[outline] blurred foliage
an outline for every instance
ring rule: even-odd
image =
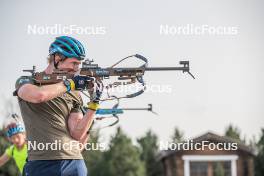
[[[242,141],[240,136],[240,132],[239,128],[235,127],[231,124],[226,128],[225,135],[226,136],[232,138],[238,141]]]
[[[13,159],[12,159],[8,161],[4,166],[0,167],[0,176],[15,176],[19,175],[19,171]],[[5,134],[3,130],[0,130],[0,155],[4,154],[5,151],[8,146],[10,146],[10,144],[7,139],[6,140]]]
[[[96,173],[101,170],[104,166],[100,165],[102,163],[103,155],[103,151],[99,150],[98,151],[98,146],[100,143],[100,138],[99,131],[93,131],[89,137],[88,143],[90,144],[90,148],[93,150],[84,150],[83,153],[82,152],[86,165],[87,167],[88,165],[88,169],[89,175],[97,175]]]
[[[159,152],[158,139],[157,135],[150,130],[145,133],[142,137],[138,138],[135,144],[133,144],[131,138],[128,137],[120,127],[118,127],[115,134],[111,138],[109,145],[105,146],[105,150],[96,150],[100,148],[100,135],[99,131],[96,131],[91,134],[89,141],[90,147],[94,150],[84,150],[83,154],[85,162],[88,168],[89,175],[94,176],[142,176],[163,176],[163,170],[161,162],[156,160],[158,152]],[[254,163],[255,163],[255,176],[263,176],[264,172],[264,129],[262,129],[261,138],[256,142],[252,143],[253,139],[251,142],[257,151]],[[0,176],[16,176],[20,174],[13,160],[11,160],[0,168]],[[225,135],[241,141],[240,136],[240,130],[236,127],[229,125],[226,129]],[[0,151],[2,155],[10,144],[7,140],[3,131],[4,130],[0,130]],[[171,137],[172,141],[177,142],[183,141],[183,133],[176,127]],[[222,170],[219,166],[217,169],[217,174],[222,175]]]
[[[157,161],[157,155],[159,151],[158,141],[158,137],[151,131],[149,129],[145,135],[137,140],[140,146],[140,156],[141,160],[145,163],[146,169],[146,176],[158,176],[162,175],[162,163],[159,161]]]
[[[115,135],[111,137],[109,148],[104,154],[103,157],[103,162],[101,163],[104,167],[99,174],[101,176],[106,176],[104,175],[111,176],[145,176],[145,163],[140,160],[140,153],[138,147],[134,146],[132,143],[131,139],[124,133],[120,127],[118,127]]]
[[[171,137],[172,143],[179,143],[184,141],[184,133],[181,131],[180,131],[178,127],[175,127],[173,133],[173,135]]]
[[[256,145],[257,147],[257,157],[256,155],[254,163],[255,165],[255,176],[263,176],[264,174],[264,127],[261,131],[261,136],[259,140]]]

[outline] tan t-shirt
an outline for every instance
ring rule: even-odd
[[[27,137],[28,141],[28,160],[47,160],[70,159],[82,159],[81,151],[77,145],[78,141],[74,140],[70,135],[67,123],[70,113],[75,112],[81,112],[81,107],[83,103],[78,91],[74,91],[72,92],[67,92],[60,96],[46,102],[40,103],[31,103],[24,100],[18,97],[18,100],[21,111],[22,116],[25,124]],[[18,79],[16,83],[16,90],[18,90],[23,84],[34,83],[31,77],[25,77],[23,76]]]

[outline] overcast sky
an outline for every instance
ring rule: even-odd
[[[140,0],[126,1],[122,0],[94,1],[56,1],[52,0],[36,1],[5,0],[0,2],[0,17],[1,21],[0,36],[0,41],[2,67],[0,71],[1,79],[0,96],[11,97],[15,82],[18,77],[26,74],[21,71],[37,65],[38,72],[45,69],[49,46],[56,36],[62,35],[58,28],[86,28],[89,32],[80,34],[72,31],[71,35],[82,41],[87,49],[87,56],[94,59],[100,66],[105,67],[109,66],[121,58],[132,54],[139,53],[149,58],[149,66],[178,66],[179,60],[190,60],[191,71],[196,77],[195,81],[186,74],[175,72],[146,73],[145,78],[148,85],[158,84],[162,86],[170,86],[173,90],[169,93],[162,93],[148,92],[133,99],[120,101],[122,107],[145,107],[148,103],[152,103],[159,117],[147,112],[128,112],[121,116],[119,125],[133,138],[142,136],[147,129],[151,129],[158,134],[161,140],[167,140],[176,125],[185,132],[185,137],[190,138],[211,130],[222,135],[226,126],[231,123],[239,127],[243,135],[250,137],[259,135],[260,129],[264,127],[264,101],[263,97],[264,65],[264,40],[263,1],[236,1],[224,0],[214,1],[210,0],[204,1],[144,1]],[[113,133],[116,127],[112,127],[101,132],[106,137]],[[3,98],[1,102],[2,116],[5,108]],[[53,33],[49,28],[54,28],[58,29]],[[168,30],[166,34],[164,27]],[[203,28],[204,32],[199,31]]]

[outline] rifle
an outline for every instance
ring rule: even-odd
[[[107,89],[115,86],[132,84],[138,82],[143,86],[142,90],[119,98],[132,98],[137,96],[143,93],[145,89],[145,84],[143,79],[143,75],[144,75],[146,71],[181,71],[184,73],[188,73],[194,80],[195,78],[190,72],[189,61],[180,61],[179,64],[183,66],[179,67],[147,67],[148,59],[141,55],[136,54],[124,58],[119,61],[110,67],[104,68],[99,67],[98,64],[92,64],[93,60],[86,60],[83,62],[78,74],[87,76],[88,77],[93,78],[89,83],[88,88],[93,88],[93,80],[98,80],[109,79],[109,77],[117,77],[118,80],[131,80],[128,82],[115,82],[106,86]],[[36,72],[36,68],[34,65],[32,70],[22,70],[25,72],[30,72],[32,75],[32,77],[36,84],[41,85],[52,84],[60,82],[63,80],[72,78],[77,74],[65,72],[67,71],[56,70],[51,74],[47,74],[43,72]],[[130,67],[126,68],[122,67],[114,67],[126,59],[134,57],[144,62],[144,64],[139,67]],[[89,95],[82,92],[87,96]],[[104,100],[109,100],[108,98]]]
[[[116,107],[110,108],[106,108],[98,109],[96,112],[96,114],[101,115],[105,115],[114,114],[112,115],[123,114],[124,112],[125,111],[149,111],[155,114],[157,114],[153,111],[153,107],[152,104],[148,104],[148,107],[144,108],[120,108]]]
[[[115,118],[115,121],[105,126],[100,128],[101,129],[114,126],[115,125],[119,122],[119,115],[124,113],[124,111],[148,111],[153,113],[154,114],[158,115],[157,113],[153,111],[153,107],[152,104],[148,104],[148,107],[146,108],[119,108],[119,99],[117,99],[118,102],[111,108],[101,108],[96,111],[96,115],[103,115],[103,116],[95,117],[95,120],[93,121],[91,126],[88,132],[89,133],[90,131],[94,131],[94,129],[92,129],[94,125],[95,121],[103,120],[113,118]],[[88,108],[84,106],[83,105],[82,109],[84,115],[88,110]],[[113,115],[111,116],[105,116],[106,115]]]

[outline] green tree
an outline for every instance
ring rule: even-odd
[[[226,128],[225,135],[225,136],[230,137],[236,140],[241,141],[240,132],[240,130],[236,127],[235,127],[231,124]]]
[[[9,118],[12,113],[17,113],[18,115],[20,111],[19,110],[18,104],[16,98],[12,97],[7,97],[3,95],[2,96],[2,102],[4,105],[1,110],[1,120],[0,120],[3,124]],[[4,166],[0,167],[0,176],[15,176],[19,175],[19,171],[13,159],[10,159]],[[7,147],[11,145],[6,138],[4,130],[0,130],[0,155],[4,154],[5,151]]]
[[[263,176],[264,172],[264,127],[262,130],[261,128],[262,135],[261,133],[261,137],[257,143],[257,156],[255,158],[255,175],[258,176]]]
[[[132,143],[131,139],[122,131],[120,127],[116,130],[116,134],[112,137],[109,145],[109,149],[108,151],[104,153],[104,160],[103,164],[105,169],[102,169],[97,175],[103,176],[107,175],[108,176],[145,176],[145,168],[144,164],[145,163],[140,160],[140,156],[139,149],[135,146]]]
[[[89,175],[98,175],[97,173],[101,170],[103,166],[101,165],[103,157],[103,151],[101,151],[102,147],[100,141],[100,136],[99,131],[93,131],[90,136],[88,142],[89,145],[86,145],[90,148],[88,149],[83,151],[82,154],[85,161],[86,165],[88,169]]]
[[[158,176],[162,175],[162,166],[161,162],[157,161],[157,157],[156,157],[159,150],[158,145],[158,137],[153,133],[152,133],[150,129],[146,134],[146,135],[142,137],[137,140],[140,146],[141,158],[141,160],[145,162],[146,170],[146,175],[149,176]]]
[[[173,135],[171,137],[172,142],[175,143],[179,143],[184,141],[183,137],[184,135],[184,133],[177,128],[179,127],[175,127],[174,130]]]
[[[0,167],[0,176],[15,176],[19,175],[19,171],[16,165],[15,166],[15,162],[11,159],[11,160],[7,162],[4,166]],[[5,151],[6,148],[11,145],[6,139],[5,134],[3,130],[1,130],[0,133],[0,155],[2,155]]]

